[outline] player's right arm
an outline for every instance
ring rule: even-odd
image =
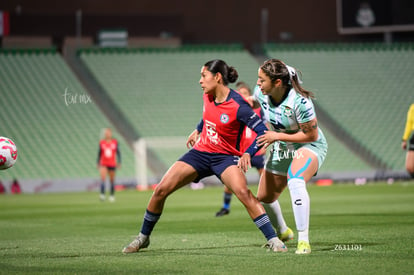
[[[407,140],[413,130],[414,120],[414,104],[412,104],[409,109],[408,114],[407,112],[407,117],[405,129],[402,139],[402,149],[406,150],[407,146]]]
[[[203,123],[203,119],[201,119],[196,128],[189,136],[187,140],[186,144],[189,149],[194,146],[194,145],[197,141],[202,130],[204,122]]]
[[[100,144],[98,150],[97,163],[97,167],[99,170],[100,164],[101,153],[102,151],[101,146]]]

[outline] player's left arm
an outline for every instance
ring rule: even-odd
[[[118,169],[121,165],[121,160],[122,162],[121,157],[121,153],[119,147],[119,143],[117,143],[116,149],[117,161],[118,159],[117,164]]]
[[[311,99],[303,97],[298,98],[294,108],[293,113],[295,117],[298,124],[299,131],[292,133],[284,133],[280,132],[268,131],[262,136],[258,138],[259,145],[263,145],[265,148],[277,140],[287,142],[304,143],[315,142],[318,138],[318,124],[313,104]]]
[[[99,145],[98,153],[97,160],[97,167],[99,170],[100,164],[100,162],[102,150],[101,146]]]
[[[311,120],[307,122],[301,123],[299,125],[301,131],[291,134],[272,131],[266,131],[265,134],[257,138],[258,144],[260,146],[264,146],[266,148],[272,143],[278,140],[286,142],[305,143],[313,142],[317,140],[319,135],[318,132],[318,125],[316,117]]]
[[[263,135],[267,129],[261,118],[256,114],[250,106],[246,104],[241,106],[240,107],[237,114],[237,119],[248,127],[252,130],[257,133],[257,136]],[[261,147],[262,146],[258,146],[256,139],[254,140],[247,150],[243,154],[240,159],[238,165],[244,173],[251,167],[251,157],[254,156]]]
[[[237,119],[244,124],[249,128],[252,130],[259,136],[263,135],[267,129],[267,128],[263,121],[253,110],[250,106],[246,104],[241,106],[237,114]],[[253,142],[245,152],[246,153],[250,154],[250,156],[253,156],[260,149],[257,145],[257,143],[255,139]]]

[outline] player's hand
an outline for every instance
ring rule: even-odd
[[[117,169],[121,168],[121,164],[117,164]]]
[[[199,137],[199,133],[198,130],[194,130],[189,136],[187,140],[186,145],[188,149],[192,148],[197,141],[198,137]]]
[[[257,137],[257,144],[260,146],[264,146],[262,147],[266,149],[270,144],[271,144],[276,141],[277,141],[277,132],[271,131],[265,131],[265,134],[261,135],[262,136]]]
[[[407,148],[407,142],[406,141],[402,141],[402,142],[401,146],[403,150],[406,150]]]
[[[238,164],[237,166],[245,173],[247,172],[250,167],[251,169],[251,157],[249,153],[244,153],[239,159]]]

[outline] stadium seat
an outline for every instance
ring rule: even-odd
[[[96,167],[97,153],[101,128],[112,126],[93,102],[80,102],[80,97],[87,95],[87,93],[61,57],[55,50],[41,50],[20,50],[0,51],[0,88],[3,103],[0,112],[1,117],[0,130],[1,135],[12,138],[18,146],[18,161],[14,167],[2,172],[2,180],[15,178],[22,179],[55,179],[78,178],[100,178]],[[114,136],[119,139],[123,159],[125,164],[119,171],[118,177],[129,177],[134,176],[134,164],[132,152],[118,133],[114,130]],[[76,101],[65,101],[65,91],[76,97]]]

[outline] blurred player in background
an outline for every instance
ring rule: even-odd
[[[248,188],[244,173],[250,166],[251,157],[259,150],[255,142],[244,152],[240,151],[240,141],[243,130],[246,125],[261,136],[267,128],[240,94],[228,88],[228,83],[233,83],[237,80],[238,74],[234,68],[229,66],[222,60],[213,60],[206,63],[201,69],[201,77],[199,82],[204,92],[203,97],[203,116],[196,129],[190,135],[187,141],[187,147],[194,146],[176,162],[170,168],[163,177],[153,193],[146,210],[140,233],[128,246],[123,249],[123,253],[133,253],[149,246],[151,233],[162,213],[167,197],[180,188],[192,182],[196,182],[200,179],[208,176],[215,175],[228,187],[229,187],[243,204],[253,221],[268,241],[264,246],[275,252],[281,251],[286,252],[287,248],[278,238],[262,205]]]
[[[10,189],[12,194],[20,194],[21,192],[21,188],[19,183],[17,179],[14,179],[11,185],[11,188]]]
[[[414,178],[414,104],[412,104],[409,109],[407,115],[407,117],[405,129],[402,139],[402,146],[403,150],[407,150],[406,157],[406,168],[407,172],[411,175],[412,178]]]
[[[312,101],[313,94],[301,87],[299,78],[295,69],[276,59],[271,59],[264,62],[260,67],[258,73],[258,85],[255,89],[254,96],[264,111],[266,120],[270,123],[272,130],[257,138],[258,144],[267,147],[273,143],[269,158],[266,164],[265,171],[260,180],[257,197],[261,202],[271,203],[277,200],[284,188],[288,186],[290,193],[292,205],[298,236],[297,254],[307,254],[311,252],[309,241],[309,227],[310,201],[306,186],[307,182],[315,175],[325,159],[328,146],[325,138],[317,123],[317,119]]]
[[[112,137],[112,132],[110,128],[104,128],[103,138],[99,144],[98,157],[97,162],[100,173],[101,179],[100,198],[103,202],[106,198],[105,193],[105,183],[107,175],[109,175],[110,185],[110,192],[109,201],[114,203],[115,199],[114,194],[115,190],[114,183],[115,179],[115,175],[116,169],[120,167],[121,163],[121,155],[118,144],[117,140]]]
[[[0,194],[5,194],[6,190],[2,182],[0,180]]]

